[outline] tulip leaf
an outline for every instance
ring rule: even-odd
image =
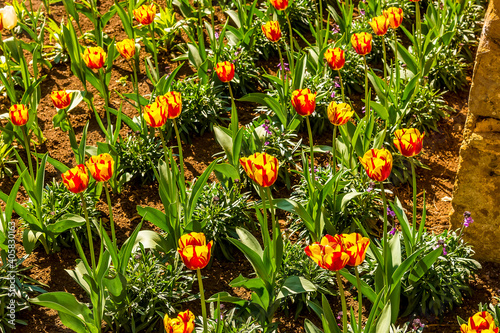
[[[411,282],[415,283],[423,277],[424,275],[436,261],[442,253],[443,248],[440,246],[425,256],[422,260],[418,261],[410,272],[409,279]]]
[[[317,290],[316,286],[311,282],[304,277],[294,276],[289,276],[285,281],[277,296],[277,300],[284,298],[291,295],[308,292],[313,292]]]
[[[365,281],[361,280],[360,281],[361,285],[360,288],[362,292],[363,295],[367,297],[370,301],[370,302],[374,303],[377,297],[377,295],[370,286]],[[357,280],[355,276],[351,274],[348,270],[344,269],[343,269],[339,271],[341,275],[349,281],[352,285],[357,286]]]
[[[313,324],[310,320],[306,319],[305,318],[304,326],[305,332],[308,333],[322,333],[322,331]]]
[[[385,306],[379,318],[378,318],[376,327],[372,327],[372,332],[388,332],[390,331],[391,321],[391,305],[390,300]]]
[[[53,234],[59,234],[71,228],[81,226],[85,224],[85,219],[79,215],[73,214],[68,213],[63,216],[59,220],[54,223],[47,226],[47,231]]]

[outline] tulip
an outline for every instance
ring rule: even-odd
[[[280,29],[279,22],[277,21],[269,21],[264,25],[262,25],[262,30],[265,36],[271,41],[276,42],[280,39],[281,35],[281,31]]]
[[[389,22],[389,26],[394,29],[398,28],[401,24],[403,19],[403,10],[400,8],[395,7],[391,7],[386,10],[384,10],[383,15],[387,18]]]
[[[68,94],[66,90],[63,90],[59,91],[55,91],[51,92],[51,99],[55,107],[59,109],[64,109],[68,107],[71,103],[71,95],[69,92]]]
[[[83,164],[80,164],[75,167],[69,170],[62,174],[63,183],[66,186],[68,190],[76,194],[85,191],[88,185],[89,181],[89,177],[86,169]]]
[[[167,122],[168,116],[166,111],[162,103],[156,101],[151,104],[144,106],[144,117],[148,125],[154,128],[158,128],[163,126]]]
[[[372,46],[372,35],[368,33],[364,32],[360,33],[354,33],[351,38],[351,43],[356,52],[360,55],[365,55],[371,52]]]
[[[343,251],[342,242],[339,235],[333,236],[327,235],[322,238],[320,242],[316,242],[306,247],[305,250],[306,255],[310,257],[316,264],[322,268],[332,271],[338,271],[344,268],[347,264],[350,258],[348,254]]]
[[[365,169],[368,176],[373,180],[377,181],[382,182],[388,178],[390,174],[392,169],[393,159],[391,154],[387,149],[381,148],[383,149],[371,149],[364,154],[363,158],[359,158],[361,163]]]
[[[496,327],[494,320],[491,314],[486,311],[481,312],[477,312],[474,316],[470,317],[467,324],[461,324],[461,333],[499,333],[499,328]]]
[[[103,67],[105,62],[106,57],[106,53],[102,48],[98,46],[99,47],[90,47],[85,50],[83,55],[83,59],[88,68],[93,69],[99,69]]]
[[[143,25],[147,25],[151,24],[154,20],[156,13],[156,7],[154,3],[149,4],[151,5],[143,5],[133,11],[133,14],[136,20]]]
[[[127,60],[131,59],[135,54],[136,49],[135,48],[135,44],[134,40],[130,39],[126,39],[124,40],[116,43],[116,48],[122,57],[123,57]]]
[[[288,7],[289,1],[287,0],[271,0],[271,3],[275,9],[280,11],[284,10]]]
[[[167,119],[172,119],[177,118],[180,114],[182,110],[182,101],[180,92],[168,92],[164,95],[156,97],[156,102],[160,103],[164,109],[167,117]]]
[[[328,118],[333,125],[337,126],[341,126],[347,123],[347,121],[351,118],[354,113],[351,108],[349,104],[343,103],[338,104],[333,100],[329,105],[327,111]]]
[[[4,28],[10,30],[14,28],[17,24],[17,15],[13,6],[4,6],[6,7],[0,9],[0,32]]]
[[[419,154],[422,151],[423,139],[426,133],[420,134],[419,130],[414,128],[408,129],[402,129],[396,130],[394,134],[396,138],[392,141],[396,147],[400,152],[400,153],[406,157],[412,157]]]
[[[169,318],[167,313],[165,316],[164,319],[164,326],[167,333],[189,333],[193,332],[194,328],[194,324],[195,316],[189,309],[185,311],[178,314],[177,318]]]
[[[179,239],[179,246],[178,251],[183,261],[187,268],[193,270],[202,269],[206,267],[210,260],[211,253],[211,249],[213,241],[207,244],[206,241],[205,234],[201,233],[192,232],[192,233],[184,235]]]
[[[216,64],[215,70],[217,75],[220,80],[221,81],[226,83],[231,81],[234,77],[235,73],[235,67],[233,63],[226,61],[222,62]]]
[[[17,126],[22,126],[26,124],[28,122],[29,118],[29,114],[28,109],[25,105],[21,104],[15,104],[10,107],[9,112],[9,116],[12,123]]]
[[[347,265],[352,266],[357,266],[361,264],[365,260],[366,252],[370,243],[369,239],[357,233],[353,233],[349,234],[342,234],[340,237],[345,251],[350,257],[349,261],[348,261]]]
[[[317,93],[313,93],[307,88],[305,89],[298,89],[292,92],[292,98],[291,102],[297,113],[303,116],[309,116],[314,112],[316,104],[315,100]]]
[[[89,169],[90,173],[95,180],[99,182],[104,182],[108,181],[112,177],[114,169],[114,161],[111,155],[107,153],[104,153],[97,156],[92,156],[86,163],[87,168]]]
[[[369,23],[371,26],[376,35],[377,35],[381,36],[386,34],[389,27],[389,21],[386,16],[382,15],[375,17]]]
[[[276,157],[270,155],[266,153],[262,153],[258,152],[248,157],[244,157],[239,160],[245,171],[248,176],[254,181],[258,184],[263,187],[268,187],[273,185],[277,178],[278,174],[279,163]]]
[[[334,49],[330,49],[326,50],[324,56],[329,66],[332,70],[339,70],[344,67],[345,61],[345,57],[344,52],[342,49],[338,48],[332,48]]]

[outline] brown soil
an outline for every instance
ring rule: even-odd
[[[427,200],[427,227],[429,231],[439,232],[449,228],[448,216],[451,210],[451,202],[446,199],[452,196],[453,183],[457,169],[458,157],[467,110],[468,89],[458,94],[446,94],[446,100],[457,112],[440,122],[439,132],[427,133],[424,142],[426,151],[419,157],[431,170],[419,170],[419,191],[425,188]],[[65,89],[82,89],[80,81],[73,75],[67,63],[61,63],[42,71],[47,76],[42,85],[42,99],[38,115],[40,125],[47,140],[38,150],[49,152],[50,156],[70,166],[75,163],[66,135],[52,126],[52,118],[56,111],[50,100],[50,91]],[[30,266],[29,275],[47,286],[46,291],[67,291],[77,296],[80,300],[84,299],[81,289],[64,270],[73,268],[78,255],[71,249],[48,255],[39,247],[24,263],[26,267]],[[473,296],[464,300],[464,305],[440,319],[426,318],[427,327],[424,332],[456,332],[458,328],[456,316],[468,317],[475,313],[480,302],[490,302],[500,295],[500,264],[484,263],[473,284]],[[146,205],[161,209],[157,185],[143,185],[128,183],[119,194],[111,194],[119,244],[126,240],[139,221],[136,205]],[[208,296],[220,291],[228,291],[235,295],[248,296],[247,291],[229,288],[229,282],[240,274],[248,277],[253,270],[240,254],[236,254],[237,262],[215,261],[210,269],[203,272],[206,277],[205,284]],[[183,144],[187,180],[200,175],[221,149],[215,141],[212,133],[206,133],[201,137],[193,137],[191,144]],[[20,312],[19,318],[25,320],[29,325],[17,327],[18,332],[72,332],[61,324],[56,311],[34,306],[31,310]],[[72,112],[70,118],[79,139],[85,123],[90,120],[88,146],[104,140],[91,111],[83,104]],[[132,91],[132,87],[129,81],[125,87],[116,82],[123,76],[131,76],[130,66],[120,57],[115,63],[110,88],[112,102],[121,100],[115,90],[121,93]],[[292,315],[277,314],[281,332],[303,332],[304,318],[315,318],[314,314],[304,313],[295,321]],[[106,27],[105,32],[119,40],[126,38],[119,19],[116,15]],[[406,209],[411,210],[411,188],[406,185],[392,189],[402,201]],[[65,10],[61,3],[52,5],[51,17],[57,22],[67,21]],[[163,68],[175,69],[179,64],[170,62],[170,55],[163,51],[159,57]],[[139,78],[141,95],[148,95],[152,89],[144,75]],[[15,179],[0,179],[0,190],[9,193]],[[47,179],[61,180],[60,174],[52,167],[48,167]],[[110,0],[104,0],[99,3],[101,12],[105,12],[114,2]],[[16,249],[19,258],[25,253],[18,233]],[[97,207],[106,218],[107,207],[103,196]],[[134,115],[135,109],[124,103],[124,113],[130,116]],[[186,64],[179,74],[181,78],[193,72]],[[91,24],[82,16],[82,29],[91,31]],[[18,202],[26,202],[27,196],[21,190],[17,196]],[[8,101],[2,100],[1,112],[7,112]],[[145,223],[142,229],[156,229],[153,225]],[[223,14],[218,12],[219,22],[224,20]],[[128,130],[124,125],[121,134],[126,135]],[[96,98],[98,107],[103,105],[101,99]],[[38,8],[40,1],[34,0],[34,8]],[[145,51],[141,50],[141,57],[145,57]],[[180,42],[186,36],[178,36]],[[340,308],[337,302],[333,307]],[[143,67],[140,73],[146,73]],[[242,121],[250,120],[243,117]]]

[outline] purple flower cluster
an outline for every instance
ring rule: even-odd
[[[370,184],[368,188],[367,187],[366,192],[370,192],[373,191],[375,184],[376,183],[370,182]]]
[[[394,218],[396,215],[394,211],[389,207],[387,207],[387,215]]]
[[[263,125],[262,123],[262,126],[265,130],[267,135],[272,135],[273,133],[270,128],[269,123],[269,122],[267,119]]]
[[[439,239],[436,246],[435,245],[433,249],[436,249],[440,247],[441,245],[443,248],[443,255],[447,256],[445,255],[449,254],[447,252],[446,246],[447,246],[444,240],[443,239]]]
[[[340,29],[339,25],[335,23],[334,25],[333,23],[332,32],[334,34],[340,33]]]
[[[289,67],[288,65],[290,64],[286,63],[283,63],[285,72],[289,71]],[[279,62],[277,66],[280,71],[282,70],[281,62],[280,64]]]
[[[421,322],[422,321],[418,318],[417,318],[413,320],[412,324],[412,328],[414,331],[418,331],[420,329],[425,327],[425,324]]]
[[[470,227],[468,226],[474,222],[474,221],[471,216],[471,213],[468,211],[467,211],[463,213],[464,218],[464,222],[463,224],[465,228]]]
[[[397,230],[394,226],[388,233],[389,234],[393,236],[394,236]]]

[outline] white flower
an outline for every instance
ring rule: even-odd
[[[13,28],[17,25],[17,15],[15,11],[13,6],[7,6],[5,7],[0,9],[1,21],[3,28],[9,29],[9,30]]]

